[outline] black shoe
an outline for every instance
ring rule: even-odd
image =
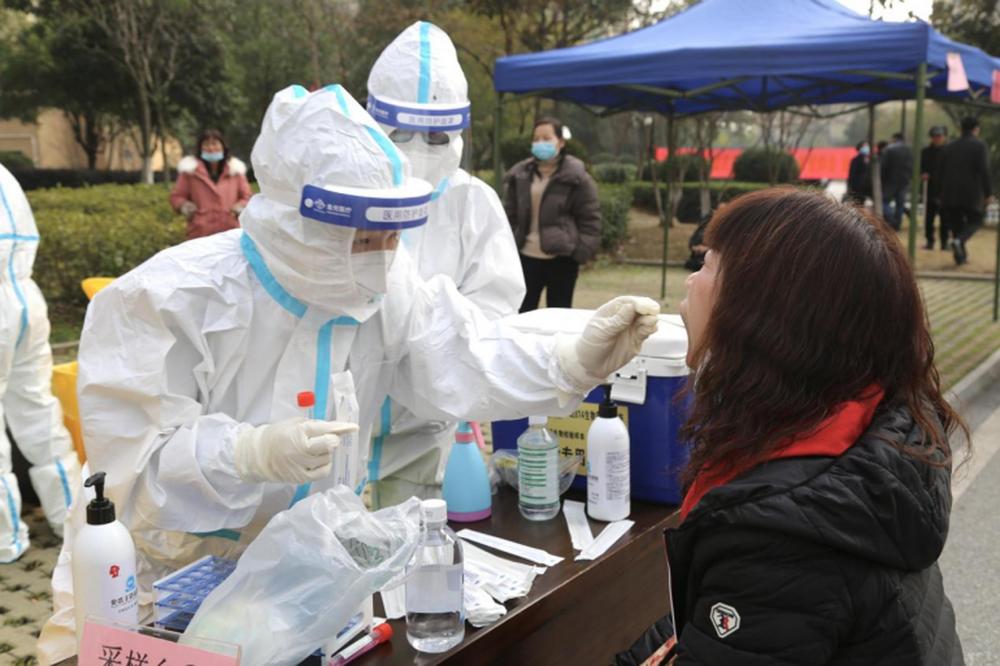
[[[929,242],[924,245],[923,249],[926,250],[933,250],[934,248],[934,244],[933,242]]]
[[[967,263],[967,253],[963,241],[959,239],[954,239],[952,242],[953,257],[957,265],[962,265]]]

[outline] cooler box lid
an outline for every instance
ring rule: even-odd
[[[560,308],[544,308],[510,317],[505,321],[522,332],[548,334],[562,333],[579,334],[593,315],[595,310]],[[687,353],[687,337],[685,328],[679,315],[669,314],[660,314],[658,330],[644,342],[640,352],[640,356],[672,361],[684,361]]]

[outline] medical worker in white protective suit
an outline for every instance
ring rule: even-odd
[[[28,528],[20,518],[21,498],[16,478],[12,471],[12,448],[4,427],[9,428],[22,454],[31,465],[29,476],[50,525],[60,535],[74,492],[79,483],[80,467],[70,436],[63,424],[60,405],[51,392],[52,356],[49,340],[50,327],[44,297],[31,276],[39,237],[32,211],[22,189],[9,171],[0,164],[0,564],[15,561],[29,546]]]
[[[462,130],[470,125],[470,105],[467,82],[452,42],[443,30],[427,22],[417,22],[403,31],[378,57],[368,78],[368,110],[410,162],[413,175],[432,184],[427,225],[403,232],[403,243],[424,279],[440,274],[450,276],[460,292],[476,304],[489,319],[516,314],[526,290],[516,245],[500,200],[490,186],[459,168],[463,147]],[[377,507],[395,504],[415,495],[424,498],[440,496],[445,465],[455,434],[455,423],[420,419],[399,404],[385,398],[374,425],[368,475],[373,484],[372,502]]]
[[[431,187],[410,175],[409,163],[361,106],[336,84],[311,94],[297,86],[278,92],[268,110],[251,157],[260,188],[241,215],[242,228],[185,243],[160,253],[99,293],[89,307],[81,342],[78,390],[90,468],[107,472],[106,491],[137,544],[141,604],[149,604],[152,581],[206,554],[235,558],[270,518],[304,495],[345,483],[360,492],[365,478],[369,426],[386,395],[426,419],[509,418],[529,413],[565,413],[589,390],[632,357],[656,326],[656,302],[623,296],[600,309],[582,335],[558,338],[522,335],[489,320],[442,275],[424,283],[414,272],[405,251],[394,251],[400,231],[424,223]],[[46,664],[75,652],[69,546],[73,531],[82,523],[81,500],[74,508],[53,580],[56,613],[43,630],[38,650]],[[305,420],[295,398],[303,389],[315,392],[313,420]]]

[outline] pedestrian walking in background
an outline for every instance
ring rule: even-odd
[[[948,227],[940,213],[939,198],[933,195],[937,192],[936,182],[938,170],[947,136],[946,128],[941,126],[934,126],[929,130],[930,144],[922,149],[920,159],[920,165],[921,177],[924,184],[925,204],[925,230],[926,242],[925,249],[930,250],[934,249],[935,241],[935,218],[940,216],[940,246],[942,250],[949,248],[949,232]]]
[[[223,136],[219,131],[210,129],[202,132],[197,143],[196,155],[183,157],[178,165],[178,177],[170,197],[171,206],[187,219],[186,239],[191,239],[210,235],[239,227],[238,217],[249,200],[252,193],[246,177],[246,165],[240,160],[230,155]]]
[[[892,141],[881,154],[881,169],[883,193],[883,217],[894,230],[900,230],[905,209],[913,165],[913,157],[911,149],[905,142],[902,133],[895,133]]]
[[[850,162],[847,183],[847,192],[846,201],[858,205],[863,205],[867,196],[869,196],[871,191],[870,168],[870,146],[867,141],[861,141],[856,146],[857,153]]]
[[[517,163],[506,174],[504,180],[504,207],[512,228],[519,251],[526,285],[526,293],[520,312],[537,309],[544,288],[548,307],[572,307],[572,299],[580,266],[593,258],[599,248],[601,235],[601,216],[596,184],[580,159],[564,154],[565,142],[569,138],[560,121],[551,117],[538,120],[533,129],[532,157]]]
[[[965,117],[961,123],[962,136],[944,148],[935,180],[939,182],[943,222],[949,227],[953,237],[952,248],[956,265],[962,265],[968,261],[966,243],[982,225],[986,208],[992,200],[992,189],[988,149],[985,143],[979,139],[979,121],[973,117]]]

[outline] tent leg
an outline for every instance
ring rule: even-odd
[[[667,136],[668,150],[666,175],[666,193],[661,222],[663,229],[663,241],[661,271],[661,279],[660,300],[663,301],[666,297],[667,262],[668,258],[669,232],[672,219],[672,203],[671,198],[672,180],[672,170],[670,166],[670,161],[676,154],[673,112],[667,114]]]
[[[1000,226],[998,226],[997,233],[994,284],[993,322],[997,322],[1000,317]]]
[[[496,105],[494,113],[493,159],[494,173],[494,187],[496,191],[502,195],[502,187],[503,169],[502,169],[500,148],[502,125],[503,101],[503,93],[497,91],[496,96]]]
[[[918,68],[916,79],[916,95],[913,134],[912,150],[914,154],[910,198],[911,199],[908,241],[908,252],[911,262],[915,264],[916,247],[917,243],[918,209],[920,200],[921,184],[920,164],[917,158],[919,148],[923,133],[925,91],[927,76],[927,68],[926,63],[921,63]]]
[[[869,163],[869,167],[871,182],[871,192],[873,204],[873,212],[877,218],[883,218],[883,203],[880,164],[880,158],[876,150],[875,131],[875,127],[876,113],[875,104],[869,104],[869,115],[868,138],[870,152]]]

